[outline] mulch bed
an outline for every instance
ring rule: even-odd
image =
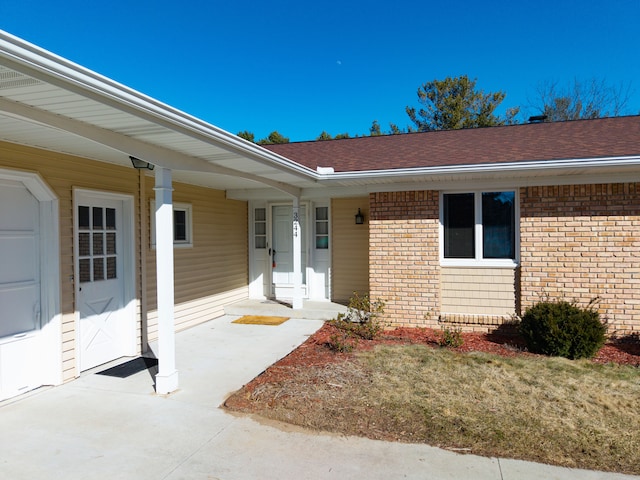
[[[351,353],[343,353],[332,351],[327,345],[332,335],[336,333],[336,328],[328,323],[305,341],[302,345],[285,357],[277,362],[243,388],[245,395],[234,395],[225,402],[225,406],[236,410],[251,411],[252,405],[247,396],[264,384],[278,382],[290,377],[296,369],[314,366],[319,367],[333,363],[348,361],[353,357]],[[527,351],[523,340],[516,335],[494,333],[490,334],[476,333],[461,333],[463,344],[453,350],[464,352],[478,351],[500,355],[505,357],[526,356],[538,356]],[[437,330],[426,328],[411,328],[401,327],[393,330],[387,330],[379,339],[368,341],[362,340],[357,343],[355,350],[366,350],[378,345],[398,345],[421,344],[441,349],[439,342],[443,333]],[[606,344],[591,361],[598,363],[615,363],[640,367],[640,341],[610,343]]]

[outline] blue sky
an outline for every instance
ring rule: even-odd
[[[575,80],[603,79],[609,84],[631,86],[628,114],[640,114],[640,0],[470,1],[338,1],[310,2],[274,0],[270,2],[202,0],[165,1],[3,0],[0,4],[0,28],[233,133],[248,129],[261,139],[274,129],[294,141],[315,139],[324,129],[332,135],[347,132],[353,136],[367,134],[374,119],[386,130],[391,121],[402,128],[410,124],[404,106],[417,104],[416,88],[427,81],[465,74],[478,80],[477,87],[486,91],[503,90],[507,95],[502,107],[529,105],[539,83],[553,80],[565,85]]]

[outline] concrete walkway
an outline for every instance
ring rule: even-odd
[[[154,395],[152,372],[145,370],[125,378],[116,378],[88,372],[77,380],[59,387],[38,390],[16,400],[0,403],[0,477],[4,479],[89,479],[222,479],[426,479],[620,479],[637,477],[559,468],[526,462],[457,454],[424,445],[410,445],[307,432],[292,427],[261,424],[247,417],[226,414],[219,406],[226,397],[296,347],[321,326],[322,320],[292,319],[277,327],[231,324],[237,315],[225,316],[177,334],[177,360],[181,389],[167,397]]]

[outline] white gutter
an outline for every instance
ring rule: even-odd
[[[318,181],[362,180],[395,177],[448,175],[457,174],[480,174],[535,171],[536,170],[549,170],[575,168],[598,168],[632,166],[640,166],[640,155],[632,156],[574,159],[530,161],[486,164],[427,167],[361,171],[353,172],[341,172],[325,174],[315,174]]]

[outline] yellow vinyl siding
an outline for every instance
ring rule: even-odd
[[[133,169],[79,158],[71,156],[8,143],[0,142],[0,166],[24,171],[37,172],[58,196],[60,217],[60,271],[61,293],[63,381],[67,381],[77,376],[75,351],[76,327],[74,276],[73,237],[73,188],[90,189],[135,195],[138,189],[138,172]]]
[[[248,298],[248,235],[247,202],[227,200],[224,192],[190,185],[174,183],[173,202],[191,204],[193,232],[193,247],[174,249],[175,279],[175,329],[180,330],[222,315],[224,305]],[[148,244],[147,249],[147,285],[148,327],[149,341],[157,338],[157,309],[155,266],[155,250]],[[154,198],[153,178],[148,177],[145,190],[147,198],[144,203],[147,216],[147,228],[151,228],[151,202]]]
[[[333,199],[331,203],[332,261],[332,299],[337,302],[346,302],[352,296],[354,291],[363,294],[369,294],[369,227],[368,220],[369,216],[368,197],[360,198]],[[365,217],[365,225],[355,225],[355,216],[360,208]]]
[[[157,338],[155,251],[150,245],[150,202],[154,197],[154,179],[152,173],[145,175],[134,169],[8,143],[0,142],[0,167],[38,173],[57,195],[59,201],[60,223],[60,271],[62,327],[61,337],[62,347],[63,381],[68,381],[79,374],[76,368],[76,329],[77,317],[75,308],[73,226],[73,189],[77,188],[131,195],[135,198],[134,207],[136,274],[137,351],[147,347],[142,341]],[[222,315],[224,305],[248,298],[247,202],[226,200],[224,192],[177,183],[174,186],[174,202],[191,203],[193,219],[193,248],[175,248],[175,312],[176,328],[181,329]],[[143,254],[146,261],[146,300],[141,294]],[[142,305],[147,300],[148,318],[145,325]],[[141,218],[145,220],[146,239],[143,235]],[[140,203],[141,192],[144,192],[144,201]],[[141,235],[145,242],[141,244]]]
[[[515,313],[515,272],[513,268],[479,268],[441,267],[441,310],[443,314],[462,314],[507,316]]]
[[[174,315],[177,330],[182,330],[206,321],[220,316],[224,314],[224,306],[248,298],[248,290],[246,286],[235,290],[226,291],[216,295],[212,295],[176,304]],[[157,340],[157,310],[151,310],[148,315],[149,331],[148,329],[149,341]]]

